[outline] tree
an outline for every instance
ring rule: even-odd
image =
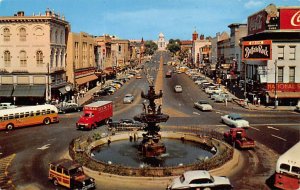
[[[173,40],[175,39],[170,39],[169,42],[168,46],[167,44],[167,49],[174,54],[175,54],[180,51],[180,41],[179,39]]]
[[[145,55],[153,55],[154,53],[158,48],[157,44],[155,42],[151,41],[146,41],[145,44]]]

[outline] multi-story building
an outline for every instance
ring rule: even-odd
[[[74,88],[73,87],[74,93],[79,92],[85,91],[95,86],[98,81],[98,77],[95,74],[96,67],[95,58],[95,52],[94,54],[95,44],[94,37],[84,32],[78,33],[70,33],[69,36],[67,46],[67,74],[68,82],[72,83]]]
[[[209,47],[211,44],[211,43],[210,39],[204,39],[204,35],[200,35],[200,39],[197,39],[193,41],[192,54],[193,62],[194,66],[200,68],[202,67],[204,62],[204,57],[202,53],[201,55],[201,48],[208,45]]]
[[[130,62],[130,55],[129,40],[115,39],[114,38],[111,42],[111,46],[112,62],[113,67],[117,67],[119,69],[124,69],[129,66]]]
[[[246,68],[246,77],[251,84],[245,90],[252,93],[250,99],[255,96],[258,96],[262,101],[276,106],[279,105],[295,105],[300,98],[300,55],[299,51],[300,47],[300,24],[299,20],[300,16],[300,7],[277,7],[272,4],[264,9],[248,17],[248,35],[242,39],[244,43],[248,42],[252,47],[243,47],[244,49],[243,57],[247,66]]]
[[[0,70],[0,98],[9,101],[13,101],[17,104],[21,104],[28,103],[32,104],[41,103],[59,97],[60,91],[71,90],[66,80],[66,43],[70,29],[70,26],[64,17],[49,10],[43,15],[38,15],[26,16],[22,10],[13,16],[0,17]]]
[[[219,71],[218,72],[218,78],[227,79],[229,79],[230,78],[229,71],[231,65],[231,61],[232,61],[230,57],[231,53],[230,48],[230,38],[228,34],[229,33],[224,32],[218,37],[217,46],[217,67]]]

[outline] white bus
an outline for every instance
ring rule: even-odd
[[[15,128],[28,126],[40,124],[44,124],[47,125],[51,123],[58,122],[58,109],[53,105],[49,105],[45,104],[47,105],[27,106],[14,108],[10,109],[0,110],[0,130],[7,129],[7,130],[11,130]]]
[[[276,166],[275,181],[274,186],[281,189],[290,190],[300,190],[300,141],[297,143],[278,158]]]

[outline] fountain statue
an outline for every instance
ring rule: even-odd
[[[155,100],[161,98],[163,94],[161,89],[159,93],[160,94],[155,94],[154,86],[151,84],[149,87],[148,93],[144,95],[144,92],[141,93],[141,97],[145,99],[149,100],[149,104],[147,106],[144,102],[143,105],[143,113],[140,114],[134,117],[134,120],[142,122],[147,124],[147,125],[144,129],[145,133],[143,135],[143,139],[139,147],[139,149],[145,158],[149,158],[158,157],[162,154],[166,153],[166,148],[164,144],[160,141],[161,137],[158,132],[160,131],[160,127],[156,123],[165,122],[169,119],[169,115],[163,114],[161,110],[161,105],[158,106],[158,108],[156,107]]]

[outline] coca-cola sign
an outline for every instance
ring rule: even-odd
[[[248,17],[248,35],[253,34],[264,31],[265,30],[266,20],[267,13],[264,10],[259,12],[258,13]]]
[[[270,40],[263,40],[261,41],[247,41],[243,42],[242,55],[242,59],[245,60],[271,60],[272,58],[272,54],[271,49],[272,51],[271,45],[272,47],[272,41]]]
[[[300,9],[280,9],[280,29],[287,29],[300,30]]]

